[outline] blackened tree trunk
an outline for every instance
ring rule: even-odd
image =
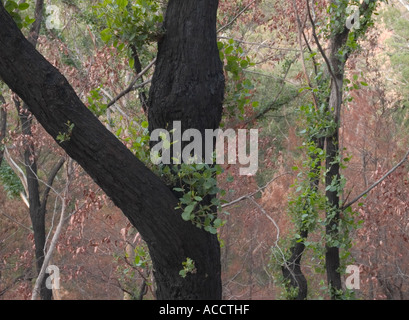
[[[78,162],[123,212],[140,233],[149,247],[157,283],[157,298],[162,299],[221,299],[220,251],[217,237],[197,228],[189,222],[184,222],[176,208],[178,200],[169,188],[128,150],[112,133],[108,131],[80,100],[64,76],[38,53],[24,37],[0,3],[0,75],[7,85],[27,103],[31,111],[49,134],[55,139],[61,133],[66,133],[69,137],[60,144],[69,155]],[[215,114],[212,124],[206,123],[210,114],[221,109],[223,88],[222,71],[216,44],[215,20],[218,0],[170,0],[165,23],[168,28],[159,48],[158,67],[153,84],[149,115],[150,129],[161,124],[160,119],[166,119],[175,111],[180,119],[189,119],[187,125],[198,125],[197,129],[216,127],[219,116]],[[190,273],[183,279],[179,274],[183,263],[189,257],[195,262],[196,272]],[[203,76],[203,68],[195,70],[199,65],[189,55],[201,50],[214,56],[198,55],[209,68]],[[172,56],[167,58],[164,51],[173,40],[179,43],[180,49],[175,47]],[[154,92],[161,89],[168,91],[168,96],[162,96],[167,101],[159,101]],[[164,80],[173,78],[173,86],[181,89],[172,91],[166,88]],[[74,124],[73,130],[68,130],[67,123]],[[178,101],[182,104],[165,103]],[[172,75],[171,71],[180,73]],[[178,100],[174,96],[183,97]]]
[[[6,135],[7,121],[7,113],[5,109],[5,100],[1,93],[0,94],[0,167],[1,165],[3,160],[4,152],[2,143]]]
[[[344,54],[340,54],[341,49],[345,46],[350,30],[346,27],[339,31],[334,31],[331,36],[330,45],[329,65],[331,76],[329,103],[329,109],[333,114],[333,118],[335,126],[330,135],[326,137],[326,175],[325,180],[326,188],[336,182],[337,186],[340,182],[340,162],[338,159],[340,152],[339,129],[340,127],[343,90],[343,84],[346,62],[349,56],[349,51],[344,49]],[[340,203],[339,190],[334,190],[327,188],[326,195],[328,201],[326,219],[326,234],[329,241],[326,245],[326,251],[325,258],[326,264],[327,282],[330,287],[332,299],[336,299],[342,291],[342,286],[340,268],[339,246],[334,246],[335,240],[339,235],[339,224],[341,208]],[[334,4],[338,5],[338,0],[332,0]]]
[[[158,128],[172,129],[172,121],[181,121],[182,131],[192,128],[197,129],[204,135],[204,129],[215,129],[219,127],[222,113],[222,104],[224,89],[224,79],[222,65],[218,53],[216,33],[216,15],[218,4],[218,0],[199,0],[193,1],[175,0],[169,2],[165,18],[164,28],[167,32],[158,44],[158,53],[156,67],[149,96],[149,127],[151,131]]]
[[[340,27],[334,24],[332,33],[330,37],[329,57],[326,61],[331,75],[331,90],[329,98],[329,109],[333,114],[333,118],[335,125],[333,132],[326,137],[326,168],[327,172],[325,182],[327,187],[335,182],[336,184],[340,184],[340,161],[338,160],[341,153],[339,137],[339,131],[341,119],[341,109],[343,101],[343,86],[346,63],[351,53],[351,49],[347,45],[347,41],[351,31],[347,25]],[[339,232],[340,214],[342,210],[339,195],[340,190],[333,190],[327,188],[326,195],[328,202],[326,229],[326,235],[329,240],[326,246],[326,263],[327,281],[331,290],[331,298],[335,299],[339,298],[342,292],[339,247],[335,245],[333,240],[339,238]],[[361,3],[359,10],[360,18],[360,27],[359,31],[355,31],[354,37],[364,34],[368,27],[368,23],[376,6],[377,0],[369,0]],[[346,15],[346,8],[341,11],[334,10],[334,21],[345,21]],[[330,4],[336,7],[343,8],[341,1],[337,0],[332,0]]]
[[[204,138],[205,129],[215,129],[219,127],[222,113],[222,105],[224,93],[224,84],[223,67],[219,57],[216,34],[216,17],[218,5],[218,0],[199,0],[193,1],[175,0],[169,2],[166,13],[164,25],[166,32],[158,44],[158,53],[156,66],[149,95],[148,109],[149,131],[162,128],[171,131],[173,127],[173,121],[181,121],[181,131],[192,128],[199,130]],[[202,242],[207,244],[204,252],[199,253],[196,244],[191,244],[189,250],[194,256],[187,256],[194,260],[196,265],[208,264],[208,268],[213,269],[212,273],[220,275],[220,246],[216,235],[189,227],[185,236],[189,239],[193,233],[201,236]],[[166,279],[158,282],[158,296],[168,296],[170,288],[162,285]],[[199,285],[202,280],[206,278],[206,274],[200,274],[198,268],[198,274],[189,275],[197,279]],[[221,284],[219,279],[215,285],[219,286],[217,295],[221,298]],[[201,146],[205,146],[204,139]]]
[[[301,262],[305,247],[305,242],[309,235],[309,230],[305,226],[301,226],[299,231],[300,237],[290,249],[291,255],[289,259],[281,267],[284,279],[289,281],[289,287],[297,290],[297,295],[294,300],[304,300],[307,298],[308,290],[308,283],[306,278],[301,269]],[[321,161],[317,161],[317,155],[314,154],[311,161],[314,165],[310,168],[311,176],[309,184],[312,191],[317,192],[319,185],[319,180]],[[318,148],[323,149],[324,145],[324,138],[315,138],[311,140]]]

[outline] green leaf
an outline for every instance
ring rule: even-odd
[[[25,18],[25,23],[28,25],[30,25],[35,22],[35,18],[31,18],[27,15]]]
[[[8,0],[5,4],[5,8],[9,13],[15,9],[19,8],[18,7],[18,4],[14,1]]]
[[[129,60],[129,65],[132,70],[134,67],[135,60],[132,58],[130,59]]]
[[[101,38],[103,42],[107,43],[112,37],[112,30],[109,28],[105,28],[107,29],[102,30],[100,33]]]
[[[204,230],[212,234],[217,234],[217,229],[211,226],[207,226],[203,229],[206,229]]]
[[[217,228],[221,227],[223,225],[223,221],[221,219],[217,218],[213,223],[214,227]]]
[[[181,218],[185,221],[189,221],[191,220],[190,216],[191,218],[191,214],[188,212],[184,211],[181,216],[183,217]]]
[[[259,101],[254,101],[252,104],[253,107],[256,108],[259,106]]]
[[[190,217],[190,215],[194,209],[195,207],[195,205],[196,203],[192,204],[191,204],[187,206],[186,207],[184,211],[184,213],[189,214]]]
[[[230,55],[233,51],[234,47],[232,46],[230,46],[225,49],[225,53],[226,55]],[[236,58],[235,61],[237,58],[235,57],[231,59],[233,59]],[[231,61],[233,60],[229,60]]]
[[[127,0],[116,0],[117,5],[121,8],[125,8],[127,6],[128,2]]]
[[[18,9],[21,11],[28,9],[30,5],[28,4],[30,3],[21,3],[20,5],[19,3]]]
[[[240,66],[243,68],[247,68],[249,64],[247,60],[243,60],[240,62]]]

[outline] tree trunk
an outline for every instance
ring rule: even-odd
[[[299,229],[301,241],[296,242],[290,250],[291,256],[281,268],[284,279],[289,280],[289,285],[291,288],[298,289],[296,300],[304,300],[307,298],[308,290],[308,282],[301,269],[301,261],[305,248],[305,242],[307,239],[309,234],[309,230],[302,227]],[[314,154],[315,155],[311,155],[312,159],[311,163],[316,164],[309,169],[312,174],[310,180],[310,189],[315,192],[318,190],[320,178],[319,180],[321,162],[316,162],[318,156]],[[323,149],[324,145],[324,138],[313,138],[312,141],[318,148]]]
[[[24,136],[24,161],[27,180],[30,219],[33,227],[35,248],[36,265],[37,275],[42,267],[44,260],[46,240],[45,219],[46,209],[45,211],[46,203],[42,204],[40,198],[40,193],[37,172],[37,162],[31,127],[33,118],[25,102],[22,107],[19,100],[15,99],[15,104],[20,120],[22,133]],[[44,0],[37,0],[35,10],[35,21],[30,28],[30,32],[27,38],[32,45],[36,47],[43,16]],[[42,300],[52,300],[52,290],[46,288],[46,277],[44,277],[40,287],[40,296]],[[44,206],[44,210],[40,209]]]
[[[339,134],[343,90],[343,85],[345,65],[348,58],[348,53],[344,53],[342,56],[338,53],[346,43],[350,29],[344,28],[343,32],[335,33],[331,36],[329,61],[332,72],[331,77],[331,90],[329,98],[329,108],[333,113],[333,117],[335,125],[334,131],[330,135],[326,137],[326,167],[327,173],[325,179],[326,187],[332,184],[335,179],[339,185],[340,179],[340,165],[338,157],[340,155]],[[336,299],[339,293],[342,289],[340,266],[339,247],[327,243],[325,256],[326,262],[327,282],[330,287],[332,299]],[[330,238],[337,238],[339,234],[340,204],[339,191],[326,190],[326,195],[329,209],[327,210],[326,235]],[[335,4],[338,1],[334,0]]]
[[[33,229],[36,264],[35,265],[38,274],[44,262],[46,235],[45,224],[45,210],[39,210],[42,206],[40,198],[39,184],[37,174],[37,164],[31,127],[32,117],[26,106],[21,107],[20,102],[17,97],[14,101],[20,120],[22,133],[24,136],[24,162],[27,181],[29,208],[29,213]],[[40,288],[40,295],[42,300],[52,300],[52,290],[47,289],[45,283],[46,279],[44,278]]]
[[[72,159],[77,161],[123,212],[140,233],[148,245],[155,272],[158,299],[221,299],[220,249],[217,237],[197,228],[189,222],[183,221],[179,212],[175,210],[178,200],[167,186],[129,151],[84,105],[61,73],[41,56],[25,38],[0,3],[0,75],[10,88],[22,98],[45,129],[54,139],[61,133],[66,133],[69,137],[60,144]],[[216,108],[221,110],[222,96],[222,74],[220,61],[215,62],[219,57],[216,44],[215,20],[218,0],[202,0],[192,1],[170,0],[165,23],[169,28],[159,46],[158,69],[155,73],[152,90],[154,97],[150,104],[149,119],[151,129],[163,123],[159,121],[177,115],[177,119],[190,119],[189,125],[198,125],[200,129],[216,127],[217,114],[212,126],[205,121]],[[216,82],[211,69],[202,74],[203,68],[195,70],[200,64],[193,59],[194,53],[202,50],[216,55],[206,57],[199,63],[205,63],[207,67],[213,65],[220,80]],[[183,278],[178,275],[187,256],[195,262],[196,272]],[[166,57],[164,50],[175,40],[181,48],[174,48],[173,57]],[[179,87],[186,90],[169,91],[162,79],[173,79],[173,88]],[[164,96],[165,101],[157,101],[155,90],[167,90],[169,96]],[[68,122],[74,125],[73,130],[68,130]],[[178,106],[169,102],[184,103]],[[180,74],[170,74],[176,70]]]
[[[298,300],[304,300],[307,298],[308,288],[308,283],[306,278],[302,272],[301,267],[301,262],[302,256],[304,252],[305,247],[304,240],[296,243],[290,250],[291,252],[291,256],[281,268],[283,276],[285,280],[289,280],[289,287],[292,288],[297,289],[297,296],[293,299]],[[301,230],[300,235],[302,239],[307,239],[308,235],[308,230]]]
[[[1,165],[3,160],[4,152],[3,148],[2,143],[6,135],[7,121],[7,113],[4,106],[5,102],[4,98],[0,92],[0,167]]]
[[[224,85],[223,67],[219,57],[216,34],[216,14],[219,0],[175,0],[169,2],[164,23],[166,33],[158,44],[158,53],[156,67],[149,96],[149,127],[150,131],[158,128],[171,129],[173,121],[181,121],[182,130],[193,128],[199,130],[204,137],[204,129],[217,129],[221,120]]]
[[[149,94],[148,111],[149,127],[150,131],[162,128],[170,131],[173,127],[173,121],[181,121],[181,131],[192,128],[199,130],[204,138],[205,129],[218,129],[221,118],[224,89],[223,67],[219,57],[216,34],[216,17],[218,5],[218,0],[198,0],[194,1],[176,0],[168,3],[164,24],[165,34],[158,43],[158,49],[157,62]],[[202,238],[201,242],[206,243],[206,256],[198,252],[197,244],[186,243],[189,252],[196,257],[186,256],[195,260],[195,266],[207,264],[214,274],[220,275],[220,246],[216,236],[190,227],[185,235],[189,240],[194,232]],[[192,285],[200,287],[202,281],[206,279],[206,274],[196,274],[189,277],[195,278]],[[219,279],[214,284],[215,295],[221,299],[221,283]],[[165,286],[158,287],[158,298],[171,288]],[[204,139],[201,146],[205,146]]]

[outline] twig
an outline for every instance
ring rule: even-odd
[[[402,160],[391,169],[381,178],[372,185],[370,187],[360,194],[355,198],[345,205],[343,206],[341,210],[343,211],[352,205],[356,202],[362,197],[373,189],[383,181],[398,168],[406,161],[409,155],[409,150],[408,150]]]
[[[156,58],[155,58],[136,76],[127,88],[120,93],[111,101],[107,104],[107,108],[108,108],[115,104],[117,101],[130,92],[145,85],[151,81],[151,79],[149,79],[140,84],[139,83],[136,87],[135,85],[138,80],[153,66],[156,61]]]
[[[225,36],[217,36],[217,38],[222,39],[230,40],[230,39],[236,42],[248,45],[252,45],[257,46],[260,48],[268,48],[274,50],[283,51],[294,52],[298,52],[299,50],[300,49],[292,48],[287,48],[271,46],[271,45],[263,43],[264,42],[251,42],[235,38],[233,38]]]
[[[252,4],[256,2],[256,0],[254,0],[250,3],[244,8],[228,23],[217,30],[217,33],[219,33],[223,31],[223,30],[227,28],[234,23],[237,18],[245,12]]]
[[[298,12],[298,8],[295,0],[292,1],[294,10],[296,16],[298,35],[297,34],[299,46],[300,56],[302,63],[304,74],[308,85],[311,89],[312,85],[310,79],[307,72],[304,55],[304,51],[302,43],[302,34],[304,34],[305,20],[307,19],[305,19],[303,24],[301,24],[301,21]],[[313,98],[315,108],[317,109],[318,107],[317,97],[313,91],[311,91]]]
[[[292,172],[286,172],[284,173],[279,175],[270,180],[267,184],[262,187],[260,187],[254,192],[240,197],[228,203],[226,203],[221,206],[222,208],[227,207],[246,199],[249,199],[256,194],[261,191],[268,187],[270,184],[279,178],[283,176],[288,174],[292,174]]]
[[[66,199],[64,196],[62,199],[62,206],[61,210],[60,219],[55,232],[51,241],[49,249],[46,254],[41,269],[37,278],[35,284],[32,294],[32,296],[31,300],[37,300],[39,292],[40,286],[42,282],[45,275],[46,270],[50,261],[60,235],[64,224],[64,219],[66,207]],[[65,193],[69,192],[67,187]]]
[[[28,227],[19,222],[12,217],[8,215],[3,212],[0,213],[11,221],[24,228],[30,232],[30,233],[34,233],[34,231]]]
[[[280,96],[283,91],[285,86],[285,82],[290,70],[293,63],[294,63],[295,59],[293,59],[287,68],[283,79],[279,79],[282,81],[282,84],[272,103],[267,107],[259,112],[253,117],[249,119],[244,123],[247,124],[255,120],[260,118],[275,107],[278,100]],[[292,98],[294,99],[299,95],[299,91],[295,97]]]
[[[12,158],[6,146],[4,146],[4,155],[5,159],[12,169],[16,174],[19,178],[22,184],[26,195],[28,195],[28,189],[27,178],[23,171],[22,170]]]
[[[278,247],[278,243],[280,236],[280,231],[279,227],[275,221],[264,209],[260,204],[251,197],[249,198],[260,210],[274,225],[277,231],[276,240],[274,245]]]
[[[321,45],[316,32],[316,26],[314,21],[311,15],[310,5],[309,4],[309,0],[306,0],[308,17],[312,26],[312,34],[319,50],[327,66],[327,67],[332,79],[335,86],[336,94],[337,105],[337,110],[335,110],[336,119],[335,119],[337,123],[339,120],[339,116],[340,110],[338,110],[342,102],[341,99],[338,83],[331,64]]]

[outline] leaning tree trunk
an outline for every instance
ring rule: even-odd
[[[221,299],[220,251],[217,237],[197,228],[189,222],[184,222],[176,208],[178,200],[169,188],[128,150],[82,103],[64,76],[43,57],[24,37],[0,1],[0,78],[27,103],[31,111],[49,134],[56,140],[59,134],[66,133],[67,139],[60,144],[71,158],[77,161],[123,212],[140,233],[149,247],[158,288],[157,295],[158,299]],[[220,116],[214,112],[220,112],[222,103],[223,83],[222,68],[217,50],[215,22],[218,0],[170,0],[165,24],[168,28],[159,46],[158,67],[154,77],[149,115],[151,129],[164,123],[158,119],[169,119],[172,113],[186,125],[200,129],[217,127]],[[178,275],[187,256],[195,261],[196,273],[189,273],[184,279]],[[165,79],[172,79],[172,91],[166,84]],[[172,57],[165,54],[166,48],[172,48]],[[163,90],[167,95],[155,95],[156,90]],[[201,68],[195,57],[205,64],[206,68]],[[171,41],[177,42],[179,47],[171,47]],[[67,129],[68,122],[74,125],[72,130]],[[199,54],[201,50],[210,56]],[[212,113],[212,121],[207,120]]]

